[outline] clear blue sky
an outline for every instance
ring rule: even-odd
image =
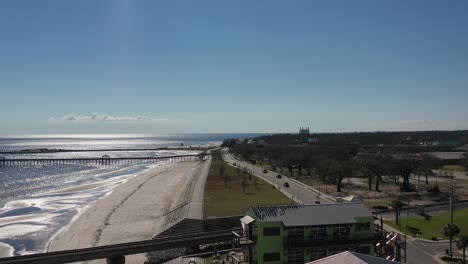
[[[2,0],[0,7],[0,134],[61,133],[276,132],[296,131],[299,126],[310,126],[312,131],[360,131],[438,129],[468,129],[468,1],[389,1],[273,1],[240,0],[236,1],[140,1],[118,0],[42,1]]]

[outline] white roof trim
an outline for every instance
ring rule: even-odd
[[[248,215],[244,216],[244,217],[240,219],[241,223],[248,225],[251,223],[255,221],[255,219]]]

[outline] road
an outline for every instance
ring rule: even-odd
[[[437,255],[446,251],[444,250],[450,247],[448,242],[431,243],[427,243],[419,241],[415,239],[408,239],[407,242],[407,263],[413,264],[417,264],[421,263],[426,264],[434,264],[445,263],[438,259]],[[455,242],[453,246],[455,251],[456,247]]]
[[[318,200],[321,203],[327,203],[336,202],[333,198],[329,196],[324,194],[313,188],[294,179],[288,177],[271,171],[263,172],[263,168],[250,164],[246,162],[235,159],[226,149],[221,149],[221,155],[226,162],[232,166],[236,167],[246,168],[251,171],[251,173],[260,178],[268,182],[274,186],[287,196],[291,198],[294,201],[301,204],[312,204],[317,203]],[[284,186],[285,182],[289,184],[289,188]],[[278,175],[281,175],[281,178],[278,178]]]
[[[313,204],[319,199],[321,203],[330,203],[335,202],[334,198],[318,192],[319,191],[288,177],[281,175],[281,179],[277,178],[278,173],[270,171],[264,173],[262,168],[234,158],[226,149],[222,149],[221,155],[226,162],[232,166],[234,165],[249,169],[253,174],[265,180],[277,188],[298,203],[309,204]],[[437,259],[437,255],[445,251],[448,247],[448,243],[427,243],[421,242],[415,239],[407,239],[407,259],[406,263],[415,264],[437,264],[444,263]],[[285,182],[289,182],[289,187],[283,187]]]

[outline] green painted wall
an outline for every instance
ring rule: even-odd
[[[288,251],[284,249],[286,246],[285,242],[287,238],[287,232],[282,222],[281,221],[271,222],[261,222],[255,221],[256,233],[256,244],[255,249],[258,262],[259,263],[280,264],[288,262]],[[366,239],[374,237],[373,215],[369,217],[359,217],[354,219],[359,223],[363,223],[368,222],[370,227],[368,230],[357,230],[356,225],[352,225],[350,229],[350,239]],[[356,246],[370,247],[370,254],[375,254],[375,251],[373,243],[358,243],[360,244],[328,246],[323,245],[326,250],[326,256],[331,255],[333,250],[337,248],[353,248]],[[263,231],[265,227],[280,227],[280,236],[264,236]],[[265,253],[272,253],[275,252],[280,252],[280,261],[273,261],[265,262],[263,257]],[[304,240],[309,242],[312,232],[312,226],[304,226]],[[326,241],[333,241],[333,227],[330,225],[326,227]],[[304,253],[304,263],[311,261],[310,251],[303,247]],[[245,213],[253,218],[257,218],[251,209],[250,209]]]
[[[257,241],[256,246],[257,258],[260,263],[264,263],[264,258],[263,260],[264,253],[268,253],[279,252],[281,259],[278,261],[270,261],[267,263],[278,264],[282,263],[287,261],[285,252],[284,247],[284,237],[288,236],[282,222],[265,222],[263,223],[257,223],[256,228],[257,226]],[[276,227],[280,228],[280,236],[264,236],[263,232],[265,227]]]

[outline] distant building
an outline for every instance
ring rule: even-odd
[[[465,144],[465,145],[452,149],[455,151],[463,151],[468,152],[468,144]]]
[[[439,146],[452,147],[456,147],[460,146],[464,144],[462,141],[456,140],[442,140],[440,141],[434,141],[430,144],[433,146]]]
[[[300,141],[303,143],[308,143],[309,136],[310,132],[309,131],[309,127],[300,127],[299,131]]]
[[[368,209],[361,203],[336,203],[332,204],[252,206],[246,213],[254,230],[249,232],[255,233],[254,245],[254,253],[257,263],[304,263],[349,250],[360,252],[366,254],[375,254],[376,234],[374,227],[374,217]]]
[[[436,158],[440,159],[442,165],[446,165],[461,164],[468,158],[467,154],[464,152],[429,152],[425,153]]]

